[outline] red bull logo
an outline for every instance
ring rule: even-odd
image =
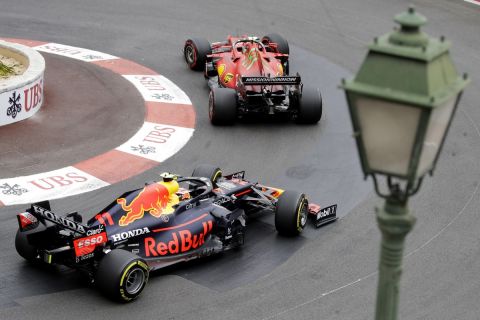
[[[208,221],[206,222],[202,222],[203,230],[198,234],[193,234],[188,230],[183,230],[172,233],[172,240],[167,242],[157,241],[152,237],[146,237],[144,240],[145,253],[146,257],[155,256],[153,257],[184,253],[198,248],[205,243],[205,237],[212,231],[213,227],[212,221]]]
[[[139,219],[143,218],[145,212],[149,212],[154,217],[158,218],[162,215],[172,214],[174,211],[173,205],[178,204],[179,200],[177,195],[175,193],[178,189],[178,184],[175,180],[168,182],[160,182],[151,184],[147,186],[128,204],[125,198],[121,198],[117,199],[117,203],[121,205],[122,208],[126,213],[120,218],[119,223],[120,226],[126,226]]]

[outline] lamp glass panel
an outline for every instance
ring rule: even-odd
[[[433,165],[439,151],[451,117],[454,110],[456,100],[456,96],[455,96],[442,105],[436,107],[432,110],[427,129],[425,138],[423,145],[419,163],[417,170],[417,177],[421,177],[434,166]]]
[[[357,114],[368,165],[371,170],[402,176],[407,176],[411,157],[421,113],[420,109],[407,105],[365,97],[357,97],[354,107]]]

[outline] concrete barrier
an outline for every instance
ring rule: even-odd
[[[0,54],[5,56],[14,58],[26,66],[26,70],[23,74],[12,77],[8,79],[0,79],[0,126],[9,124],[23,120],[28,118],[35,114],[42,106],[44,99],[44,81],[45,61],[42,55],[29,47],[20,44],[12,43],[0,40]]]

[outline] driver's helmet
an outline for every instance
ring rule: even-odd
[[[242,52],[245,54],[249,52],[252,47],[252,44],[248,42],[244,42],[242,48]]]
[[[174,174],[168,172],[164,172],[160,174],[160,176],[164,182],[168,182],[174,180],[176,180],[177,176]]]
[[[187,200],[191,199],[191,196],[189,190],[184,188],[179,188],[176,193],[179,198],[180,201]]]

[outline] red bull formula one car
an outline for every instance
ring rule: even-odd
[[[239,117],[249,114],[289,114],[299,123],[314,124],[320,120],[322,113],[322,100],[320,92],[317,88],[303,86],[300,75],[289,75],[289,46],[287,41],[278,34],[270,34],[261,38],[244,36],[240,37],[229,36],[226,41],[210,43],[202,38],[191,38],[186,41],[183,50],[186,63],[192,70],[203,70],[211,90],[209,98],[209,116],[212,124],[219,125],[232,124]]]
[[[285,191],[245,180],[243,171],[223,177],[219,168],[203,165],[195,169],[191,177],[162,174],[162,181],[148,183],[142,188],[127,192],[85,223],[77,212],[61,215],[52,212],[48,201],[34,204],[25,212],[18,214],[19,229],[15,241],[16,251],[27,260],[42,263],[63,265],[85,271],[93,283],[110,298],[124,302],[132,301],[142,292],[148,280],[150,271],[180,262],[211,255],[243,245],[248,216],[262,210],[272,210],[275,214],[275,227],[281,235],[296,236],[305,228],[308,216],[312,217],[317,227],[336,220],[336,205],[321,209],[318,205],[309,204],[304,194],[296,191]]]

